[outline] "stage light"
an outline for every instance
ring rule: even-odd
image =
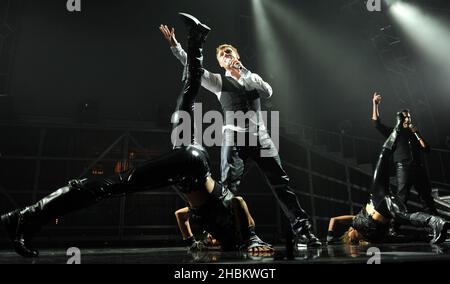
[[[255,33],[259,48],[258,53],[262,55],[262,61],[266,70],[266,71],[270,72],[279,65],[277,58],[281,55],[280,46],[278,46],[278,42],[279,42],[276,38],[274,30],[270,22],[267,14],[262,4],[262,0],[252,0],[253,14],[254,24],[256,29],[256,33]]]
[[[336,85],[348,92],[348,78],[350,75],[344,70],[340,70],[343,72],[334,72],[336,66],[340,66],[344,63],[352,69],[357,69],[356,63],[352,67],[352,60],[356,50],[336,35],[330,34],[328,30],[324,29],[313,21],[315,19],[300,9],[296,9],[278,1],[262,1],[266,6],[267,15],[275,21],[277,28],[276,35],[284,44],[288,44],[297,48],[297,52],[302,53],[301,60],[314,60],[314,64],[319,67],[328,80],[332,80]],[[292,61],[297,59],[291,57],[288,62],[292,65]],[[297,77],[292,80],[297,83]]]
[[[284,43],[277,33],[273,23],[273,18],[270,17],[267,12],[268,8],[263,6],[269,2],[265,1],[257,0],[252,0],[253,15],[255,30],[255,34],[257,45],[255,48],[259,62],[263,69],[263,74],[276,90],[277,94],[273,99],[283,109],[289,107],[287,95],[288,97],[291,93],[291,78],[286,73],[286,69],[289,63],[289,59],[286,58],[285,49],[283,45]]]
[[[425,56],[433,61],[436,65],[441,67],[444,72],[450,75],[450,58],[449,54],[450,46],[450,29],[446,23],[427,11],[407,2],[401,1],[397,1],[388,11],[389,14],[405,33],[409,38],[414,46],[413,47],[422,52]]]

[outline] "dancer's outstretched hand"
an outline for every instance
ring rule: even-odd
[[[175,30],[172,26],[171,30],[167,25],[162,25],[162,23],[159,27],[159,29],[163,35],[166,40],[168,41],[169,45],[173,47],[177,45],[178,43],[175,36]]]

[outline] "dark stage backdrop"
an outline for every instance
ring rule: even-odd
[[[205,67],[215,72],[220,72],[215,59],[215,47],[221,43],[232,43],[239,48],[243,62],[250,69],[258,73],[274,87],[274,95],[268,106],[281,112],[281,116],[289,121],[337,131],[345,120],[350,122],[352,134],[377,137],[369,126],[372,92],[378,90],[384,95],[383,114],[387,121],[394,120],[394,112],[405,107],[421,113],[421,104],[407,99],[407,94],[395,94],[396,86],[390,80],[371,39],[385,26],[392,25],[395,29],[396,23],[379,13],[369,13],[357,5],[351,6],[349,1],[275,1],[284,11],[270,6],[270,1],[228,1],[184,0],[150,1],[145,0],[82,1],[82,12],[66,12],[66,1],[58,0],[43,1],[19,0],[13,6],[18,18],[14,25],[16,44],[11,53],[13,57],[8,93],[13,97],[15,116],[46,116],[52,118],[62,117],[75,118],[81,102],[88,102],[94,106],[100,120],[154,121],[167,119],[174,104],[174,99],[180,88],[181,65],[171,54],[167,44],[157,28],[161,24],[175,26],[178,39],[185,45],[185,31],[176,13],[180,11],[192,13],[213,28],[205,47]],[[430,131],[430,118],[426,117],[420,122],[435,144],[442,144],[450,129],[448,111],[450,104],[446,75],[410,45],[407,35],[401,35],[402,43],[409,47],[405,52],[417,67],[417,77],[424,80],[424,88],[420,90],[428,96],[436,125],[436,131]],[[215,96],[203,91],[199,98],[205,103],[205,108],[219,109]],[[449,13],[434,9],[444,22],[449,20]],[[256,25],[265,20],[271,28],[261,31]],[[263,3],[264,14],[260,14],[254,7],[257,2]],[[445,8],[445,2],[433,0],[439,4]]]

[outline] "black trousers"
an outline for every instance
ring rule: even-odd
[[[423,211],[432,214],[437,214],[435,206],[434,201],[431,195],[431,185],[427,174],[425,168],[420,164],[419,164],[404,162],[402,163],[396,163],[397,194],[400,200],[402,200],[406,204],[408,203],[410,191],[412,186],[416,189],[419,195],[420,200],[423,205]]]
[[[371,201],[374,207],[380,214],[389,219],[393,219],[394,223],[401,225],[411,225],[416,227],[431,228],[437,223],[443,221],[441,218],[422,212],[409,213],[405,205],[401,199],[396,196],[391,194],[389,183],[389,160],[392,153],[390,149],[383,148],[380,154],[376,165],[371,188]]]
[[[238,190],[239,186],[246,169],[247,160],[252,159],[259,166],[272,190],[281,208],[288,219],[295,233],[300,233],[305,229],[310,229],[311,227],[308,214],[303,210],[295,193],[289,186],[289,178],[282,166],[281,161],[276,148],[270,137],[266,132],[260,133],[256,146],[232,146],[237,144],[235,139],[238,136],[230,130],[225,130],[223,138],[223,144],[221,150],[221,161],[222,183],[235,194]],[[261,155],[263,149],[266,155]]]
[[[192,181],[199,180],[199,188],[203,183],[205,178],[209,173],[209,168],[202,166],[208,163],[206,153],[197,149],[196,147],[190,146],[191,147],[178,148],[157,158],[150,160],[139,166],[122,173],[113,175],[106,178],[94,179],[72,180],[65,186],[55,191],[49,195],[43,198],[36,203],[26,208],[28,222],[38,228],[53,219],[64,215],[71,212],[91,206],[109,197],[122,195],[140,191],[148,191],[167,186],[189,182],[191,186],[195,185]]]

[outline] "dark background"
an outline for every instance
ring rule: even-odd
[[[420,113],[424,107],[414,101],[403,100],[398,98],[371,40],[381,28],[389,24],[396,28],[396,23],[387,19],[385,13],[364,11],[361,3],[350,5],[350,1],[274,1],[288,13],[273,8],[271,1],[262,1],[266,15],[258,15],[252,7],[255,1],[207,1],[203,0],[133,1],[82,1],[82,11],[71,13],[65,10],[66,1],[33,1],[21,0],[14,4],[17,15],[16,44],[12,51],[11,75],[7,91],[14,101],[14,113],[16,117],[44,116],[55,120],[62,117],[73,118],[77,113],[79,103],[89,101],[98,105],[100,120],[156,121],[168,119],[180,86],[181,65],[171,54],[167,44],[157,28],[161,23],[176,27],[176,34],[181,43],[185,44],[185,31],[176,13],[182,11],[192,13],[213,28],[205,47],[205,67],[214,72],[222,72],[215,61],[215,47],[221,43],[232,43],[238,47],[244,64],[251,70],[258,73],[275,88],[270,106],[272,110],[279,110],[282,118],[292,122],[338,131],[341,121],[350,121],[353,135],[374,136],[369,124],[372,92],[378,90],[384,97],[381,113],[387,122],[393,122],[394,112],[405,107]],[[428,99],[433,113],[436,131],[430,131],[432,121],[427,115],[420,125],[435,145],[444,143],[449,127],[448,111],[450,104],[448,74],[432,64],[428,58],[408,42],[408,35],[400,35],[405,51],[417,70],[416,76],[423,81],[423,88],[417,91]],[[414,1],[448,24],[449,15],[445,1]],[[263,16],[272,28],[266,32],[262,42],[254,23]],[[204,91],[198,99],[203,101],[206,109],[219,107],[215,97]],[[277,64],[266,68],[270,55]]]

